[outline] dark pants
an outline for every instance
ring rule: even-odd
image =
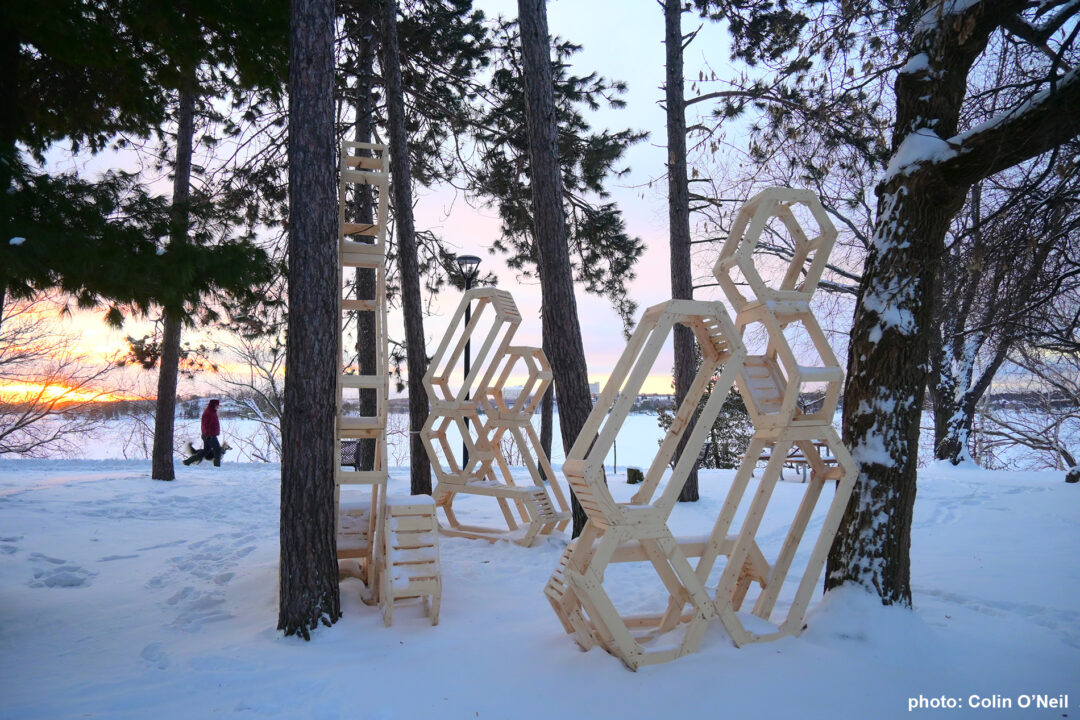
[[[201,452],[203,459],[212,459],[215,466],[220,466],[222,452],[220,444],[217,436],[207,436],[202,436],[204,446]]]

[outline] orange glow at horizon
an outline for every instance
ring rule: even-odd
[[[73,388],[64,385],[20,382],[0,382],[0,402],[17,404],[35,401],[51,403],[55,402],[62,405],[91,402],[113,402],[137,399],[135,396],[119,391],[89,388]]]

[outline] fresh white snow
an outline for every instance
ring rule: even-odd
[[[920,127],[914,129],[903,139],[893,155],[886,169],[882,182],[888,182],[894,177],[912,172],[924,164],[941,163],[956,156],[957,152],[953,145],[939,136],[931,127]]]
[[[279,467],[225,462],[221,468],[179,466],[176,482],[151,481],[147,461],[1,460],[0,482],[0,718],[193,718],[226,717],[327,718],[655,718],[678,717],[728,718],[1075,717],[1080,695],[1075,668],[1080,660],[1080,578],[1073,553],[1080,544],[1080,487],[1063,483],[1063,473],[1010,473],[932,466],[921,472],[911,543],[915,612],[881,606],[876,599],[851,589],[816,600],[803,636],[736,649],[716,622],[708,630],[699,653],[633,673],[599,649],[583,653],[564,632],[541,592],[568,538],[554,537],[533,548],[442,537],[443,599],[440,625],[431,628],[417,606],[396,609],[394,626],[386,629],[377,610],[361,603],[358,580],[342,582],[343,617],[335,626],[316,630],[310,643],[276,632]],[[700,503],[678,505],[670,523],[676,534],[695,535],[710,529],[732,476],[731,471],[704,471]],[[605,585],[625,607],[653,607],[665,598],[654,573],[639,564],[611,567]],[[780,483],[758,538],[767,556],[775,556],[805,485]],[[493,523],[500,511],[489,498],[462,497],[460,517]],[[1018,709],[1022,698],[1041,694],[1053,699],[1069,694],[1069,709]],[[973,709],[968,704],[996,696],[1013,702],[1012,709]],[[608,478],[617,499],[632,492],[621,473]],[[396,469],[390,492],[407,493],[407,472]],[[943,698],[960,706],[947,711],[928,708]]]

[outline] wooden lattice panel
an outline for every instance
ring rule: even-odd
[[[843,379],[842,371],[809,306],[835,239],[835,230],[813,192],[771,188],[752,198],[740,211],[713,271],[737,313],[734,323],[720,303],[672,301],[647,309],[562,468],[590,520],[579,538],[570,544],[544,590],[558,618],[583,649],[599,645],[631,667],[667,661],[696,650],[709,620],[717,617],[737,645],[798,633],[855,481],[855,465],[831,424]],[[616,503],[606,488],[602,464],[660,348],[676,322],[692,327],[702,349],[703,363],[637,493],[629,503]],[[756,431],[710,535],[698,538],[674,538],[666,524],[668,517],[733,381],[743,395]],[[770,564],[757,543],[757,532],[787,456],[796,448],[810,468],[810,479],[778,555]],[[662,611],[645,616],[620,614],[604,587],[605,567],[618,562],[649,563],[669,596]],[[773,623],[779,596],[827,481],[837,485],[790,606],[769,632],[749,632],[738,614],[752,584],[761,587],[751,611],[761,621]],[[793,258],[774,288],[755,266],[752,252],[771,220],[778,219],[794,242]],[[761,325],[768,338],[765,352],[749,356],[742,336],[750,325]],[[711,377],[716,382],[692,432],[687,434],[688,422]],[[684,435],[687,443],[662,493],[654,498],[665,471]],[[807,234],[791,208],[803,203],[819,229]],[[721,556],[725,563],[717,589],[709,599],[704,584]],[[809,388],[820,390],[823,397],[815,410],[800,407],[800,397]],[[737,511],[750,487],[754,487],[745,518],[734,528]],[[769,458],[755,486],[751,485],[759,458]],[[745,296],[733,276],[737,269],[752,293]]]
[[[438,481],[432,495],[447,518],[443,533],[490,540],[507,539],[530,546],[538,537],[566,527],[570,518],[569,505],[530,421],[551,379],[550,366],[542,349],[509,345],[521,319],[510,293],[492,288],[479,288],[466,292],[430,365],[423,382],[432,408],[421,434]],[[454,498],[460,494],[488,496],[496,500],[507,527],[501,529],[461,523],[454,509]],[[501,447],[505,437],[514,443],[533,481],[532,485],[517,486]],[[506,385],[517,370],[527,375],[522,391],[513,401],[505,398]],[[458,461],[449,430],[455,427],[468,448],[469,462],[464,466]],[[464,352],[467,342],[474,351],[469,373],[464,373]],[[469,322],[465,321],[465,308],[475,302]]]

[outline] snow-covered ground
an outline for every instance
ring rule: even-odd
[[[598,648],[584,654],[563,631],[541,591],[568,538],[560,535],[532,548],[443,537],[441,545],[444,585],[441,623],[431,628],[418,607],[397,610],[394,627],[384,628],[377,609],[361,604],[358,580],[342,582],[344,616],[333,628],[319,628],[309,643],[276,632],[279,470],[274,464],[181,468],[175,483],[152,482],[146,461],[0,460],[0,718],[203,718],[220,716],[298,718],[438,718],[665,717],[888,718],[909,716],[909,702],[959,703],[957,710],[915,709],[915,716],[1075,718],[1080,697],[1076,669],[1080,660],[1080,578],[1073,553],[1080,544],[1080,487],[1064,484],[1061,473],[1009,473],[931,468],[923,471],[915,513],[912,558],[915,612],[885,607],[853,590],[816,601],[803,636],[736,649],[717,623],[708,630],[699,653],[633,673]],[[694,534],[711,526],[731,477],[728,471],[703,472],[701,502],[677,507],[670,522],[676,533]],[[804,486],[781,483],[762,529],[765,554],[775,553]],[[605,587],[635,604],[662,600],[656,580],[623,565],[613,570]],[[487,498],[464,498],[458,514],[493,518],[499,512]],[[1055,700],[1067,693],[1069,709],[1035,709],[1036,695]],[[1011,709],[973,709],[971,696],[1013,705]],[[630,494],[621,475],[610,478],[617,497]],[[396,471],[392,491],[404,492],[406,472]]]

